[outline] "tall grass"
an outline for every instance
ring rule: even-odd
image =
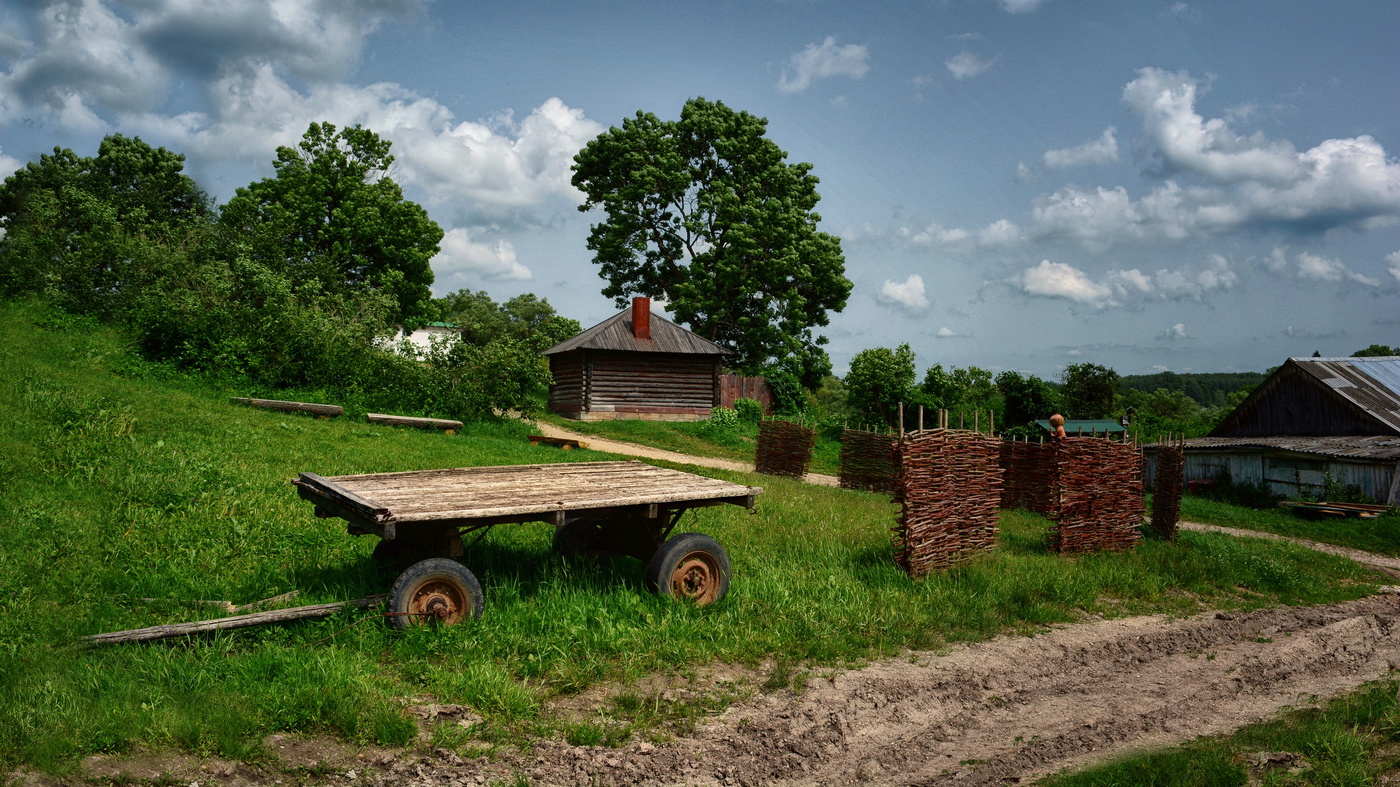
[[[271,731],[321,732],[388,745],[411,744],[417,732],[403,705],[417,698],[468,705],[487,720],[469,731],[433,740],[474,747],[552,736],[616,743],[715,707],[702,699],[663,711],[643,697],[617,701],[626,726],[597,728],[551,715],[549,700],[596,685],[725,661],[755,664],[780,656],[794,682],[807,670],[1099,614],[1331,601],[1371,591],[1372,577],[1346,561],[1283,545],[1188,533],[1176,545],[1152,540],[1132,552],[1071,558],[1048,553],[1045,520],[1017,511],[1004,515],[1002,549],[920,582],[911,582],[893,565],[889,538],[894,510],[886,497],[750,475],[711,474],[765,487],[756,515],[728,506],[689,513],[680,528],[713,534],[730,552],[735,574],[729,598],[705,610],[672,603],[644,591],[644,567],[632,560],[568,560],[552,555],[547,524],[496,527],[463,558],[484,585],[487,609],[479,624],[395,634],[365,613],[186,640],[88,650],[73,647],[81,635],[216,616],[200,600],[252,601],[297,589],[304,604],[349,599],[385,590],[391,580],[369,561],[373,538],[350,538],[339,520],[318,520],[288,483],[301,470],[327,475],[443,467],[613,458],[528,444],[520,424],[481,424],[456,437],[233,407],[226,391],[205,381],[138,373],[119,336],[88,326],[35,327],[45,316],[32,306],[0,306],[0,440],[0,671],[0,770],[23,763],[62,773],[86,754],[160,745],[247,759]]]
[[[1192,495],[1183,495],[1180,519],[1226,526],[1257,530],[1333,544],[1400,558],[1400,517],[1393,509],[1385,515],[1372,519],[1346,518],[1308,519],[1277,507],[1251,509]]]

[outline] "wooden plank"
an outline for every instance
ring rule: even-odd
[[[348,609],[366,609],[377,605],[387,598],[383,593],[347,602],[339,602],[240,615],[226,618],[188,623],[163,625],[131,630],[92,635],[83,638],[82,643],[89,645],[101,645],[128,642],[142,642],[205,633],[215,631],[236,629],[287,621],[327,617]]]
[[[570,450],[576,448],[587,449],[590,443],[580,441],[575,439],[551,437],[531,434],[528,439],[530,443],[534,445],[544,444],[557,446],[564,450]]]
[[[343,407],[335,405],[289,401],[236,397],[231,397],[232,403],[266,409],[291,412],[305,412],[328,417],[337,417],[343,415],[344,411]]]
[[[366,420],[371,423],[429,429],[452,430],[459,430],[464,426],[461,421],[446,419],[411,417],[372,413],[366,413]]]

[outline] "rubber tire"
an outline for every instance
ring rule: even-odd
[[[566,521],[563,526],[556,528],[552,541],[552,551],[567,558],[578,557],[596,558],[608,552],[602,545],[602,535],[595,521],[580,519]]]
[[[658,549],[649,563],[646,579],[648,587],[658,594],[692,602],[698,606],[705,606],[717,602],[726,595],[730,584],[731,573],[729,561],[724,550],[714,539],[699,533],[683,533],[670,538]]]
[[[398,630],[406,630],[415,626],[437,623],[448,625],[479,619],[483,611],[484,599],[480,584],[471,571],[455,561],[447,558],[430,558],[414,564],[397,577],[390,592],[388,606],[390,626]],[[441,608],[445,617],[438,619],[420,616],[435,608]]]

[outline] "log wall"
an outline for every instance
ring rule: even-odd
[[[551,386],[549,410],[583,420],[654,417],[679,420],[699,420],[707,418],[718,401],[719,358],[715,356],[661,353],[629,353],[609,351],[580,351],[550,356],[554,382]]]

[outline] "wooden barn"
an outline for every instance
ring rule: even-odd
[[[712,408],[721,404],[721,364],[729,351],[651,312],[649,297],[633,298],[632,307],[544,351],[553,375],[548,408],[565,417],[578,420],[619,420],[628,419],[690,421],[709,419]]]
[[[1400,357],[1350,357],[1342,358],[1289,358],[1206,437],[1185,441],[1185,481],[1219,478],[1226,474],[1235,482],[1261,483],[1274,493],[1293,498],[1319,492],[1329,476],[1342,486],[1356,486],[1378,502],[1395,503],[1400,491]],[[1146,446],[1146,483],[1152,482],[1154,446]]]

